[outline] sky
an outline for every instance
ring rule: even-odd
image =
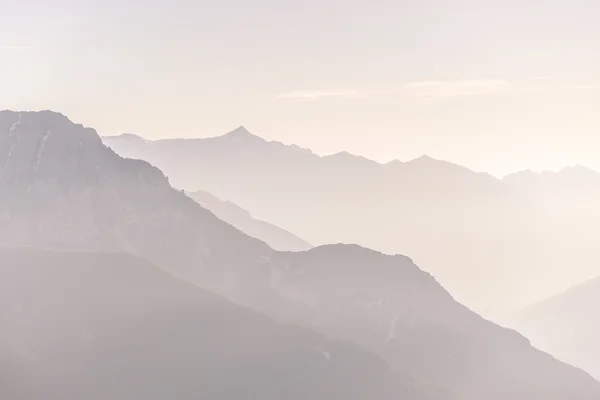
[[[217,136],[241,125],[266,139],[298,144],[325,155],[344,150],[383,162],[393,159],[407,160],[425,154],[498,175],[522,169],[558,169],[564,165],[582,164],[600,170],[600,23],[600,2],[593,0],[369,0],[305,0],[301,1],[247,0],[192,1],[120,0],[0,0],[0,109],[24,110],[53,109],[104,134],[135,133],[150,139]]]

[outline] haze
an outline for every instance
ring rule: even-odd
[[[569,164],[582,164],[600,170],[596,149],[600,146],[600,29],[597,23],[600,7],[596,1],[478,1],[318,1],[288,2],[265,0],[253,1],[82,1],[0,0],[0,109],[57,109],[107,135],[133,131],[151,139],[214,136],[242,124],[267,139],[299,144],[324,155],[344,150],[380,161],[407,160],[426,154],[500,176],[520,169],[558,169]]]
[[[600,301],[600,51],[599,2],[590,0],[257,1],[61,0],[0,0],[0,400],[600,400],[600,326],[597,309]]]

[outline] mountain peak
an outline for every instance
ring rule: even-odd
[[[144,138],[136,134],[130,133],[123,133],[118,135],[112,136],[107,136],[103,138],[109,141],[112,139],[118,139],[133,143],[140,143],[145,144],[150,143],[150,140]]]
[[[447,161],[434,158],[425,154],[421,156],[405,163],[405,165],[415,165],[420,166],[426,168],[437,168],[438,170],[457,171],[467,172],[475,174],[475,172],[463,166]]]
[[[131,139],[142,140],[146,141],[147,140],[137,134],[131,133],[123,133],[119,135],[116,135],[127,139]]]
[[[51,127],[55,127],[68,124],[72,124],[68,117],[58,112],[49,110],[33,111],[20,111],[4,110],[0,112],[0,119],[5,120],[12,120],[16,123],[20,124],[22,123],[43,125]]]
[[[558,175],[577,175],[594,176],[598,176],[598,172],[590,168],[580,164],[575,165],[567,166],[558,171]]]
[[[242,125],[240,125],[240,126],[228,133],[231,133],[229,134],[246,135],[253,135]]]
[[[394,159],[384,164],[387,166],[400,166],[404,164],[403,162],[398,159]]]
[[[424,154],[417,158],[411,160],[405,163],[406,166],[410,165],[415,166],[429,170],[430,168],[434,168],[437,170],[443,170],[454,169],[467,170],[467,168],[445,161],[436,159],[428,155]]]
[[[251,140],[258,141],[256,140],[265,141],[261,138],[253,134],[249,131],[243,126],[239,126],[239,127],[223,135],[224,138],[230,139],[236,142],[239,142]]]
[[[420,163],[436,163],[441,161],[439,160],[438,160],[426,154],[424,154],[416,158],[409,162]]]
[[[0,112],[0,140],[0,167],[0,183],[15,182],[26,183],[30,192],[36,183],[44,181],[69,187],[107,179],[118,173],[130,173],[137,174],[144,170],[152,172],[142,174],[146,178],[164,180],[164,176],[160,171],[150,166],[145,162],[132,162],[122,159],[104,145],[95,130],[72,122],[62,114],[49,111],[37,112]]]

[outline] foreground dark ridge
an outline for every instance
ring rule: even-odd
[[[17,114],[4,113],[0,123],[0,219],[0,240],[8,245],[25,245],[66,250],[121,250],[144,256],[183,278],[282,320],[307,326],[331,336],[352,340],[381,355],[395,369],[411,375],[420,381],[448,389],[464,397],[485,400],[528,400],[532,398],[594,400],[600,399],[600,385],[588,375],[533,348],[521,335],[488,322],[458,303],[429,275],[421,271],[406,257],[385,255],[356,246],[338,245],[321,247],[300,253],[280,253],[224,223],[179,191],[172,189],[161,171],[144,162],[123,159],[102,145],[95,132],[72,123],[62,116],[50,113]]]
[[[199,399],[329,399],[427,400],[431,398],[419,394],[409,379],[394,375],[381,359],[354,345],[330,340],[300,327],[276,323],[265,317],[184,282],[139,258],[123,254],[59,253],[30,250],[0,250],[0,398],[10,400]]]

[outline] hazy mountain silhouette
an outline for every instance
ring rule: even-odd
[[[584,220],[589,222],[591,218],[600,223],[600,211],[597,206],[600,202],[600,173],[582,166],[570,166],[557,172],[547,171],[540,173],[525,171],[509,175],[502,180],[510,187],[541,207],[546,212],[558,218],[564,223],[580,223]]]
[[[211,211],[220,219],[230,224],[250,236],[262,240],[275,250],[284,251],[301,251],[310,249],[313,246],[289,232],[281,228],[264,221],[257,220],[251,216],[249,212],[231,202],[222,200],[205,191],[198,191],[190,193],[185,193],[203,207]]]
[[[171,188],[163,174],[146,162],[124,159],[103,145],[93,131],[71,123],[64,116],[47,113],[4,113],[0,133],[0,240],[6,245],[73,250],[122,250],[144,256],[182,278],[263,312],[281,321],[305,325],[329,336],[352,340],[379,354],[396,370],[409,374],[424,384],[445,388],[468,398],[492,400],[566,399],[595,400],[600,397],[600,384],[582,371],[562,363],[533,348],[523,336],[485,320],[458,303],[429,275],[404,256],[388,256],[353,245],[329,245],[298,253],[274,251],[263,242],[249,237],[221,220],[179,191]],[[304,155],[304,151],[284,147],[289,154]],[[242,141],[259,142],[243,133]],[[208,176],[214,170],[208,169],[201,173]]]
[[[600,380],[600,322],[598,318],[598,306],[600,302],[600,278],[597,278],[572,288],[561,294],[526,308],[520,312],[514,322],[514,326],[530,337],[535,345],[563,360],[586,370]]]
[[[56,253],[33,250],[0,250],[0,320],[2,332],[18,339],[18,344],[0,340],[0,354],[4,373],[0,378],[11,377],[0,388],[1,397],[6,400],[77,399],[273,399],[341,399],[434,399],[419,394],[409,379],[394,375],[383,360],[354,345],[332,341],[300,327],[280,324],[184,282],[141,259],[123,254]],[[29,391],[14,391],[18,383]]]
[[[176,139],[149,141],[133,135],[103,138],[106,144],[123,156],[143,159],[160,168],[176,187],[192,190],[201,188],[219,197],[225,198],[279,226],[283,226],[314,244],[339,243],[356,243],[388,253],[408,254],[423,268],[431,273],[463,303],[486,315],[518,308],[561,291],[568,286],[597,275],[600,258],[590,253],[599,245],[596,235],[588,234],[584,240],[576,240],[535,201],[508,184],[487,174],[474,172],[461,166],[424,156],[408,162],[396,161],[382,164],[344,152],[322,158],[305,149],[266,141],[240,128],[223,136],[205,139]],[[575,266],[566,272],[562,266],[575,258]]]

